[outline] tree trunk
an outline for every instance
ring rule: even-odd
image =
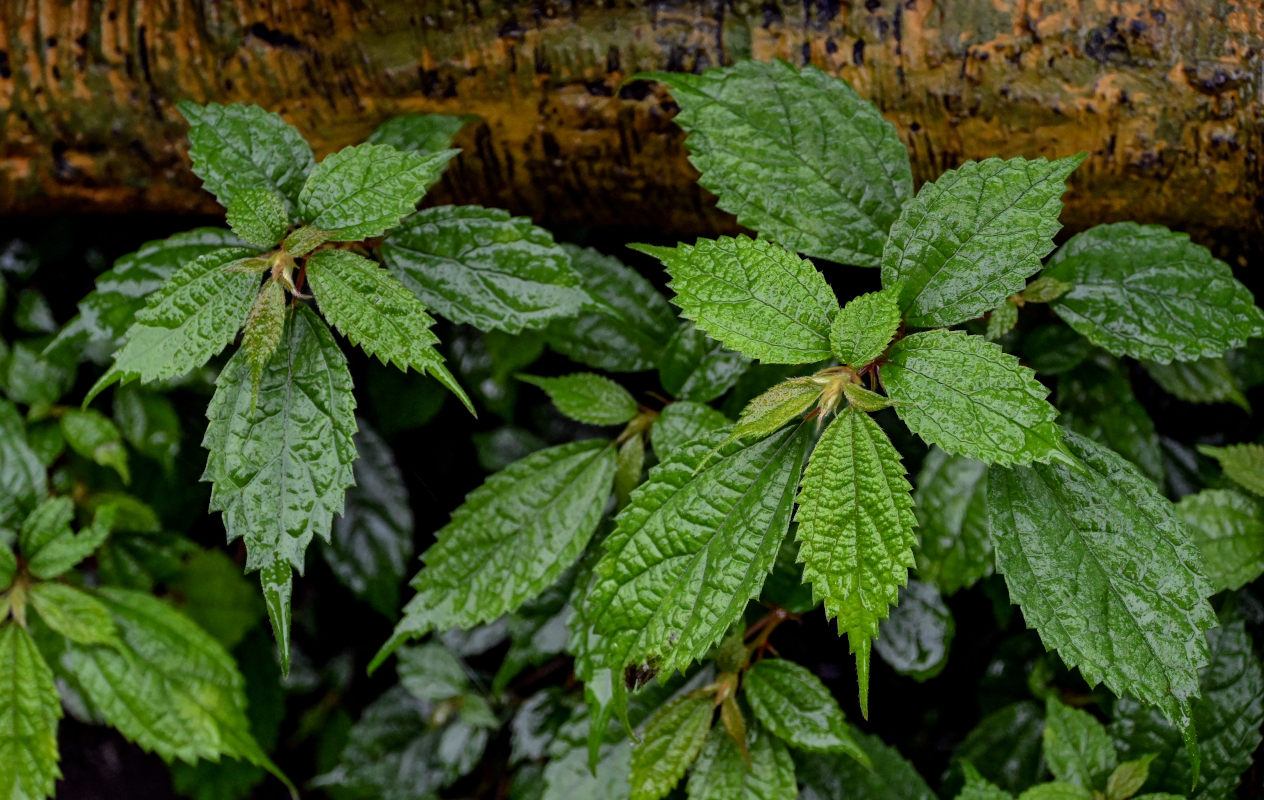
[[[395,114],[416,111],[478,114],[482,119],[457,139],[463,150],[432,199],[503,206],[551,225],[611,225],[693,235],[733,229],[734,224],[695,183],[669,97],[660,87],[624,80],[641,69],[698,70],[748,57],[813,63],[851,82],[897,125],[910,151],[917,179],[926,180],[966,160],[994,155],[1059,156],[1085,150],[1092,154],[1073,179],[1063,218],[1072,229],[1126,217],[1242,239],[1259,232],[1264,180],[1261,169],[1264,14],[1261,0],[853,0],[659,0],[430,0],[372,4],[350,0],[246,1],[7,0],[0,8],[1,211],[214,210],[189,169],[176,99],[252,102],[281,112],[311,139],[319,155],[361,139],[378,123]]]

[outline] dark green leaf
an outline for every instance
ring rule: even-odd
[[[1198,404],[1231,403],[1240,407],[1249,413],[1252,408],[1225,358],[1212,357],[1193,361],[1164,364],[1153,362],[1143,362],[1147,372],[1163,390],[1183,401]]]
[[[914,511],[917,518],[921,546],[918,551],[917,573],[925,580],[935,585],[946,595],[951,595],[992,574],[994,567],[991,538],[988,529],[986,497],[987,465],[967,457],[950,455],[936,447],[927,454],[916,482]]]
[[[127,442],[138,452],[156,460],[169,470],[173,468],[175,456],[179,453],[182,435],[180,419],[173,403],[166,395],[144,390],[135,385],[120,388],[115,392],[113,402],[113,418]]]
[[[247,186],[235,191],[232,198],[227,204],[227,221],[231,229],[245,242],[263,248],[271,247],[279,243],[289,227],[289,212],[286,199],[271,188],[259,186]]]
[[[704,403],[715,399],[731,388],[750,364],[745,357],[712,340],[687,322],[677,330],[661,353],[658,366],[660,380],[664,389],[678,399]]]
[[[797,800],[798,792],[793,761],[788,750],[778,740],[758,726],[753,726],[745,738],[747,758],[729,734],[719,729],[711,730],[687,783],[688,800]]]
[[[899,602],[891,609],[889,618],[881,624],[879,636],[874,640],[874,647],[885,662],[898,672],[921,681],[937,676],[947,663],[950,647],[955,631],[952,614],[933,585],[912,579],[900,592]]]
[[[650,433],[652,447],[660,460],[677,451],[690,441],[727,427],[730,423],[720,412],[701,403],[686,401],[679,401],[666,405],[653,424]]]
[[[679,697],[664,706],[647,721],[641,741],[633,748],[629,781],[631,785],[630,800],[659,800],[671,791],[700,752],[710,730],[715,706],[712,696],[699,691]]]
[[[101,466],[113,469],[126,483],[130,481],[127,452],[120,431],[108,417],[94,410],[66,409],[59,422],[66,442],[75,452]]]
[[[1117,764],[1115,748],[1104,726],[1087,711],[1072,708],[1051,697],[1046,703],[1046,721],[1043,733],[1043,750],[1046,763],[1056,779],[1089,790],[1100,788]]]
[[[392,117],[377,127],[366,140],[370,143],[392,146],[401,151],[441,152],[448,149],[454,136],[464,127],[478,118],[468,115],[457,116],[441,114],[412,113]]]
[[[314,160],[311,149],[300,133],[280,117],[257,106],[240,104],[222,105],[211,103],[201,106],[186,100],[178,103],[178,108],[190,125],[189,149],[194,171],[202,180],[206,189],[215,195],[222,205],[227,206],[242,189],[261,187],[271,189],[291,201],[295,201]]]
[[[208,633],[227,649],[235,647],[263,616],[264,608],[257,593],[244,577],[239,565],[219,550],[205,550],[196,554],[186,562],[179,575],[168,584],[180,600],[186,613]]]
[[[47,494],[47,477],[43,464],[28,444],[20,416],[9,402],[0,398],[0,527],[16,526]]]
[[[1045,775],[1042,754],[1042,735],[1044,724],[1041,708],[1029,700],[1003,707],[985,716],[960,744],[954,755],[955,761],[973,764],[989,780],[1012,792],[1017,792],[1038,781]]]
[[[873,767],[869,768],[851,758],[841,755],[795,753],[796,774],[803,786],[799,800],[933,800],[936,796],[910,762],[895,749],[887,746],[875,736],[859,733],[856,740],[868,755]]]
[[[1208,578],[1215,590],[1238,589],[1264,574],[1264,509],[1258,501],[1235,491],[1210,489],[1182,498],[1175,509],[1188,527],[1203,557]]]
[[[1134,395],[1129,380],[1118,369],[1090,362],[1059,376],[1057,387],[1057,407],[1062,412],[1059,420],[1061,424],[1114,450],[1127,458],[1157,485],[1164,486],[1165,474],[1161,450],[1153,421]]]

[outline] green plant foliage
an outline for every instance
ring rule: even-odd
[[[1254,444],[1240,444],[1224,447],[1216,447],[1204,446],[1199,448],[1199,452],[1216,459],[1227,477],[1243,488],[1258,496],[1264,496],[1264,445]]]
[[[38,650],[35,642],[25,628],[13,623],[0,624],[0,666],[6,679],[0,682],[0,775],[0,789],[10,798],[40,798],[52,796],[55,781],[61,777],[56,732],[62,711],[52,672]]]
[[[1237,377],[1224,358],[1213,357],[1193,361],[1162,364],[1155,362],[1144,362],[1147,373],[1166,392],[1189,403],[1206,404],[1231,403],[1250,413],[1251,408]]]
[[[1127,458],[1157,485],[1163,486],[1165,473],[1158,436],[1153,422],[1146,410],[1137,399],[1127,378],[1116,368],[1109,364],[1085,363],[1059,376],[1057,386],[1057,404],[1061,414],[1058,421],[1066,427],[1111,448]]]
[[[743,751],[728,734],[718,729],[712,730],[698,757],[688,781],[688,797],[692,800],[795,800],[798,796],[793,760],[785,746],[772,736],[758,727],[753,727],[745,739],[745,750],[749,758],[749,766],[743,755]]]
[[[749,361],[743,356],[708,338],[693,326],[686,324],[678,328],[666,345],[658,363],[659,378],[665,390],[680,400],[704,403],[715,399],[731,389],[749,367]]]
[[[744,694],[755,716],[766,729],[776,737],[797,749],[823,753],[847,753],[865,766],[871,763],[868,755],[857,743],[854,735],[837,703],[817,677],[800,665],[781,659],[764,659],[750,669],[745,678]]]
[[[907,585],[901,589],[898,603],[891,609],[889,618],[882,624],[880,636],[874,640],[874,647],[886,663],[901,674],[910,676],[919,681],[929,680],[939,674],[947,664],[950,646],[955,632],[954,617],[933,585],[911,579]]]
[[[882,355],[899,329],[901,316],[896,293],[885,290],[859,296],[851,300],[838,312],[833,321],[830,333],[830,342],[834,356],[842,363],[858,367],[862,367]]]
[[[556,378],[521,375],[519,379],[538,387],[546,392],[550,399],[562,414],[577,421],[597,425],[615,425],[627,422],[637,414],[637,401],[616,382],[594,373],[575,373],[570,375]]]
[[[712,723],[714,704],[710,697],[701,693],[691,693],[678,698],[665,706],[647,721],[641,742],[633,749],[630,776],[631,789],[630,800],[658,800],[668,794],[702,750]]]
[[[925,458],[916,482],[914,509],[920,541],[917,566],[919,575],[947,596],[973,585],[993,572],[994,562],[987,518],[987,465],[972,458],[951,455],[938,448],[932,448]]]
[[[1088,712],[1066,706],[1051,697],[1046,704],[1046,721],[1043,733],[1043,748],[1046,764],[1056,780],[1070,783],[1083,789],[1091,789],[1102,784],[1117,766],[1115,747],[1105,727]]]
[[[226,207],[226,220],[233,232],[248,244],[263,248],[271,247],[279,243],[289,228],[288,210],[285,198],[269,188],[248,186],[236,192]]]
[[[824,388],[815,378],[805,377],[791,379],[778,384],[750,402],[742,412],[732,430],[731,440],[743,440],[767,436],[806,412],[814,405],[821,395]]]
[[[1209,489],[1184,497],[1176,506],[1177,513],[1190,530],[1203,558],[1208,579],[1216,590],[1238,589],[1264,574],[1264,510],[1259,501],[1232,490]]]

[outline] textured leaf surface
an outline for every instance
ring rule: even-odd
[[[897,292],[885,290],[861,295],[849,301],[834,318],[831,329],[830,338],[833,353],[841,362],[859,368],[874,360],[884,352],[899,328],[901,316]]]
[[[1063,452],[1060,430],[1054,422],[1057,412],[1047,401],[1048,390],[1036,380],[1034,373],[993,343],[960,331],[937,330],[917,333],[900,340],[889,351],[889,361],[881,368],[881,379],[889,397],[895,402],[896,412],[915,434],[949,453],[973,457],[991,464],[1021,464],[1046,460]]]
[[[810,439],[810,426],[800,426],[749,445],[728,445],[705,468],[700,465],[723,439],[722,431],[696,440],[665,456],[617,519],[618,526],[605,542],[605,553],[595,568],[595,580],[585,601],[585,615],[600,638],[596,664],[621,672],[625,665],[650,663],[664,672],[683,668],[704,655],[744,610],[748,600],[758,595],[788,528],[794,491]]]
[[[285,292],[278,281],[268,281],[260,290],[252,304],[246,319],[242,336],[241,348],[251,368],[252,380],[257,382],[263,370],[272,357],[280,343],[284,333],[286,313],[285,308]]]
[[[871,768],[844,755],[795,753],[796,774],[803,786],[800,796],[801,800],[933,800],[936,796],[912,764],[895,749],[886,745],[875,736],[859,733],[856,739],[873,764]]]
[[[472,410],[470,399],[444,364],[444,359],[435,348],[439,338],[429,330],[433,321],[420,301],[391,273],[366,258],[346,251],[326,250],[317,253],[307,260],[307,277],[325,318],[352,342],[384,363],[426,372],[433,376]]]
[[[641,741],[632,751],[630,778],[630,800],[659,800],[671,791],[700,752],[710,730],[714,709],[713,697],[700,693],[690,693],[673,700],[658,711],[647,721]]]
[[[986,715],[959,745],[954,755],[954,761],[960,764],[968,763],[974,765],[984,777],[1011,792],[1017,792],[1043,779],[1046,774],[1042,758],[1043,709],[1032,701],[1021,701],[1003,707]]]
[[[793,760],[784,745],[758,726],[754,726],[746,736],[746,748],[749,755],[749,765],[733,738],[721,729],[712,730],[695,764],[687,785],[688,800],[796,800],[798,793]]]
[[[1104,726],[1086,711],[1067,706],[1051,697],[1046,704],[1046,722],[1043,733],[1043,748],[1046,764],[1057,780],[1067,782],[1084,789],[1099,789],[1118,764],[1114,745]]]
[[[673,302],[681,308],[682,316],[694,322],[697,328],[731,349],[764,362],[791,364],[816,362],[830,356],[830,324],[839,306],[831,288],[812,263],[770,242],[741,236],[699,240],[693,245],[681,244],[674,248],[638,245],[633,248],[660,259],[672,277],[668,285],[676,294]]]
[[[997,341],[1009,333],[1017,326],[1019,314],[1017,305],[1006,300],[991,311],[988,316],[985,338],[990,341]]]
[[[993,158],[963,165],[922,186],[914,199],[905,205],[891,229],[882,257],[882,280],[885,288],[899,287],[900,304],[908,323],[919,328],[952,325],[980,316],[1026,286],[1027,278],[1040,270],[1040,260],[1053,250],[1052,236],[1061,228],[1059,220],[1066,177],[1083,161],[1085,154],[1053,161]]]
[[[31,573],[38,578],[51,579],[61,575],[97,550],[108,536],[115,517],[114,507],[106,506],[98,509],[91,525],[76,534],[71,531],[70,524],[74,516],[73,502],[67,497],[56,497],[48,499],[31,513],[23,523],[20,534],[21,549]]]
[[[861,763],[869,764],[868,754],[857,744],[855,737],[835,699],[819,678],[799,664],[783,659],[766,658],[756,663],[746,674],[743,686],[746,699],[759,722],[772,734],[796,748],[810,751],[847,753]]]
[[[232,200],[227,205],[226,219],[231,229],[245,242],[263,248],[272,247],[281,241],[289,226],[287,200],[274,190],[264,187],[244,187],[234,193]]]
[[[118,428],[108,417],[94,410],[66,409],[60,420],[60,428],[66,442],[74,452],[98,465],[112,469],[126,482],[130,481],[127,451]]]
[[[1233,277],[1232,269],[1186,235],[1157,226],[1127,222],[1096,226],[1069,239],[1050,260],[1045,274],[1073,285],[1051,308],[1077,332],[1111,353],[1164,363],[1224,355],[1227,350],[1244,345],[1249,337],[1264,334],[1264,313],[1256,307],[1250,291]]]
[[[7,401],[0,399],[0,526],[14,527],[47,495],[47,477],[45,469],[39,458],[29,445],[22,420],[15,408]]]
[[[207,411],[208,423],[203,443],[209,454],[203,479],[212,483],[210,510],[221,511],[230,542],[242,536],[247,547],[246,571],[263,570],[264,593],[283,655],[288,651],[288,597],[291,568],[302,571],[304,553],[314,533],[328,540],[333,515],[343,512],[345,489],[353,483],[355,401],[346,360],[327,327],[310,309],[300,306],[290,314],[282,345],[262,373],[254,400],[249,365],[241,351],[223,369]]]
[[[662,352],[658,365],[660,380],[664,389],[679,399],[700,402],[712,401],[732,388],[751,363],[742,355],[709,338],[691,324],[685,323],[679,327]]]
[[[1178,514],[1188,527],[1203,557],[1208,578],[1215,590],[1238,589],[1264,574],[1264,509],[1258,501],[1235,491],[1211,489],[1183,497],[1176,507]]]
[[[821,395],[823,387],[811,377],[800,377],[782,382],[750,401],[742,412],[732,431],[731,437],[737,441],[768,435],[805,413]]]
[[[542,389],[563,415],[581,422],[597,425],[616,425],[630,421],[637,414],[637,404],[632,395],[615,381],[594,373],[574,373],[570,375],[555,377],[544,377],[523,375],[518,378]]]
[[[984,778],[972,764],[965,762],[962,766],[964,777],[964,784],[961,790],[956,796],[955,800],[1012,800],[1012,795]]]
[[[682,447],[687,443],[704,435],[726,428],[730,423],[721,412],[703,404],[689,401],[679,401],[666,405],[650,430],[651,444],[660,461]]]
[[[374,662],[378,662],[403,641],[437,628],[468,627],[493,620],[514,609],[552,584],[580,556],[594,531],[611,493],[616,454],[605,440],[587,440],[552,447],[530,455],[493,476],[467,496],[465,503],[452,514],[451,522],[435,534],[437,541],[421,556],[426,565],[411,583],[418,593],[408,604],[393,636]]]
[[[506,211],[471,206],[448,206],[421,210],[385,239],[381,251],[386,264],[426,305],[452,321],[474,325],[482,330],[499,330],[511,333],[543,327],[552,320],[570,316],[591,304],[566,251],[554,242],[550,233],[531,224],[529,219],[511,217]]]
[[[1106,797],[1110,800],[1122,800],[1133,796],[1139,791],[1148,779],[1149,767],[1158,754],[1149,754],[1138,759],[1121,763],[1108,778],[1106,786]]]
[[[1199,452],[1212,457],[1218,461],[1226,476],[1242,487],[1259,496],[1264,496],[1264,445],[1256,444],[1239,444],[1222,447],[1201,446]]]
[[[445,151],[449,148],[453,137],[476,118],[468,115],[454,115],[413,113],[392,117],[377,127],[366,140],[373,144],[389,145],[401,151],[412,150],[431,152]]]
[[[702,173],[699,183],[717,196],[719,207],[737,215],[739,222],[798,252],[854,265],[877,266],[887,232],[913,187],[907,151],[890,123],[886,122],[873,104],[861,98],[848,84],[812,67],[797,69],[784,62],[743,61],[732,67],[711,70],[699,75],[660,72],[648,76],[668,84],[681,110],[674,120],[689,133],[690,162]]]
[[[899,603],[891,609],[890,617],[880,626],[880,636],[874,640],[874,647],[886,663],[899,673],[923,681],[938,675],[947,664],[949,649],[956,629],[951,612],[934,586],[917,580],[911,580],[900,592]]]
[[[222,205],[227,206],[241,190],[254,187],[270,188],[291,201],[295,200],[314,161],[311,149],[301,134],[278,115],[253,105],[212,103],[202,106],[183,100],[177,106],[190,125],[189,148],[194,173],[202,179],[205,188],[216,196]]]
[[[1207,663],[1205,631],[1216,623],[1206,599],[1211,593],[1194,541],[1170,504],[1138,470],[1115,453],[1072,433],[1066,441],[1081,465],[1052,464],[1010,469],[993,468],[988,475],[989,518],[999,571],[1005,576],[1012,598],[1021,606],[1028,625],[1038,631],[1047,648],[1056,648],[1069,668],[1078,667],[1091,686],[1102,681],[1119,696],[1126,693],[1160,707],[1166,716],[1184,728],[1190,726],[1190,701],[1199,694],[1197,671]]]
[[[1095,363],[1085,363],[1059,376],[1057,386],[1057,407],[1062,412],[1059,420],[1062,425],[1109,447],[1132,461],[1142,472],[1160,487],[1165,483],[1163,456],[1153,421],[1135,396],[1128,378],[1116,368]]]
[[[1237,378],[1226,359],[1216,357],[1184,362],[1174,362],[1166,365],[1153,362],[1142,362],[1147,372],[1163,390],[1183,401],[1198,404],[1232,403],[1250,413],[1251,407]]]
[[[447,164],[459,151],[446,150],[435,153],[402,152],[390,146],[365,143],[345,148],[329,155],[312,169],[298,197],[298,209],[302,221],[311,227],[325,232],[327,241],[358,241],[382,234],[412,212],[428,188],[438,180]]]
[[[914,511],[917,519],[920,542],[917,567],[919,576],[939,588],[943,594],[950,595],[992,574],[994,567],[992,544],[988,529],[986,489],[987,485],[987,465],[972,458],[951,455],[936,447],[926,455],[916,482]]]
[[[15,800],[37,800],[52,796],[55,783],[62,775],[58,766],[57,724],[62,715],[61,703],[51,671],[36,647],[35,642],[25,629],[13,623],[0,625],[0,715],[0,795]]]
[[[50,629],[74,642],[82,644],[109,644],[117,642],[114,622],[107,607],[93,596],[68,584],[41,582],[30,586],[29,598],[32,606]]]

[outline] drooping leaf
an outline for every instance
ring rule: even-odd
[[[1117,368],[1089,361],[1059,376],[1057,387],[1057,407],[1062,412],[1059,421],[1064,426],[1113,449],[1133,462],[1142,472],[1159,486],[1164,486],[1165,474],[1162,454],[1154,424],[1146,410],[1135,397],[1130,382]]]
[[[939,674],[947,664],[949,650],[956,629],[951,612],[934,586],[918,580],[912,580],[900,590],[899,602],[891,609],[889,618],[880,625],[880,634],[874,641],[874,647],[886,663],[901,674],[910,676],[919,681],[927,680]]]
[[[1161,364],[1154,362],[1143,362],[1146,371],[1164,391],[1185,402],[1203,404],[1231,403],[1250,413],[1251,407],[1237,378],[1225,358],[1213,357],[1192,361]]]
[[[1163,363],[1222,356],[1226,351],[1244,345],[1249,337],[1264,334],[1264,313],[1256,307],[1250,291],[1233,277],[1232,269],[1186,235],[1158,226],[1124,222],[1100,225],[1071,238],[1052,257],[1044,274],[1072,284],[1072,288],[1052,304],[1053,310],[1076,331],[1113,354]]]
[[[260,186],[247,186],[234,191],[232,199],[227,203],[226,213],[227,222],[234,233],[247,243],[264,248],[272,247],[280,242],[289,226],[289,212],[286,199],[271,188]]]
[[[685,323],[678,328],[661,353],[658,365],[660,380],[664,389],[678,399],[703,403],[713,400],[732,388],[751,363],[744,356],[709,338],[691,324]]]
[[[1047,700],[1045,723],[1043,734],[1043,750],[1046,764],[1057,780],[1067,782],[1084,789],[1092,790],[1101,787],[1118,763],[1114,745],[1103,724],[1086,711],[1072,708],[1051,697]]]
[[[702,173],[698,182],[717,196],[720,207],[737,215],[739,222],[793,250],[843,263],[876,267],[888,230],[913,187],[908,153],[889,122],[846,83],[812,67],[797,69],[784,62],[741,61],[736,65],[695,75],[680,73],[653,73],[643,76],[667,83],[681,110],[674,120],[691,135],[687,139],[692,164]]]
[[[747,758],[729,734],[719,729],[712,730],[697,759],[687,785],[688,800],[797,800],[798,792],[793,761],[789,752],[782,743],[758,726],[753,726],[744,738]]]
[[[1264,496],[1264,445],[1247,443],[1222,447],[1200,446],[1198,452],[1216,459],[1227,477],[1242,487],[1259,496]]]
[[[775,386],[748,403],[732,429],[731,438],[735,440],[745,440],[768,435],[805,413],[819,398],[824,387],[810,376],[790,379]]]
[[[665,705],[647,721],[641,741],[632,751],[630,778],[630,800],[659,800],[671,791],[700,752],[710,730],[715,709],[713,698],[705,693],[696,692],[683,695]]]
[[[980,162],[969,162],[922,186],[914,199],[906,204],[892,227],[882,255],[882,279],[884,288],[899,289],[900,305],[907,323],[918,328],[954,325],[979,316],[1026,287],[1027,278],[1040,270],[1041,259],[1054,249],[1052,237],[1060,228],[1061,196],[1066,189],[1065,180],[1088,154],[1082,154],[1053,161],[991,158]]]
[[[936,796],[912,764],[895,749],[886,745],[875,736],[858,732],[856,741],[868,755],[872,768],[841,754],[794,753],[797,776],[803,786],[799,800],[933,800]]]
[[[879,622],[887,618],[889,607],[897,602],[899,588],[908,582],[908,569],[914,565],[915,525],[910,488],[900,456],[879,425],[864,413],[847,407],[829,424],[812,454],[796,500],[799,507],[796,519],[804,581],[812,583],[814,598],[824,601],[827,618],[835,618],[840,635],[847,634],[850,650],[857,657],[862,712],[867,715],[867,671],[871,640],[878,635]]]
[[[764,728],[793,747],[808,751],[845,753],[865,765],[871,764],[868,755],[859,745],[837,702],[818,677],[799,664],[783,659],[765,658],[754,665],[745,675],[743,686],[745,697],[756,717]]]
[[[446,206],[421,210],[388,236],[380,249],[385,263],[405,285],[431,309],[455,322],[471,324],[482,330],[496,330],[513,333],[540,328],[557,319],[568,317],[591,305],[566,250],[555,243],[550,233],[531,224],[529,219],[512,217],[505,211],[474,206]]]
[[[1210,489],[1183,497],[1175,509],[1188,527],[1203,557],[1208,579],[1215,590],[1238,589],[1264,574],[1264,509],[1258,501],[1235,491]]]
[[[307,226],[325,232],[325,241],[358,241],[379,235],[399,224],[400,220],[411,213],[428,188],[437,181],[447,164],[459,152],[454,150],[427,153],[412,151],[401,152],[392,146],[366,143],[345,148],[329,155],[311,170],[298,197],[298,215]]]
[[[374,144],[389,145],[401,151],[413,150],[427,152],[448,151],[452,139],[459,131],[478,118],[468,115],[459,116],[440,114],[412,113],[392,117],[381,124],[369,135],[367,142]]]
[[[66,442],[75,452],[97,464],[114,470],[126,483],[130,481],[127,451],[122,440],[122,435],[116,425],[106,416],[95,410],[66,409],[60,420],[60,427]]]
[[[860,368],[877,358],[884,352],[899,328],[901,317],[897,294],[890,289],[861,295],[849,301],[836,315],[832,324],[830,338],[833,353],[842,363]]]
[[[117,644],[115,625],[108,608],[91,594],[67,584],[51,582],[39,582],[31,585],[28,596],[31,605],[49,628],[73,642],[81,644]]]
[[[988,474],[989,521],[999,571],[1005,576],[1012,598],[1020,605],[1028,625],[1036,629],[1048,649],[1057,649],[1068,667],[1078,667],[1091,686],[1103,682],[1119,696],[1126,693],[1154,705],[1184,730],[1191,730],[1190,701],[1198,695],[1198,670],[1207,663],[1205,631],[1216,623],[1206,599],[1211,593],[1197,548],[1169,501],[1134,467],[1118,455],[1076,434],[1067,434],[1067,445],[1080,463],[1073,466],[1061,463],[1009,469],[994,467]]]
[[[988,528],[986,496],[987,465],[972,458],[951,455],[934,446],[926,456],[913,494],[920,541],[917,566],[919,576],[937,587],[944,595],[951,595],[993,573],[994,561]]]
[[[650,433],[652,447],[660,460],[683,447],[686,443],[710,433],[727,427],[729,422],[722,413],[701,403],[688,401],[678,401],[666,405],[653,424]]]
[[[616,382],[598,374],[585,372],[556,377],[547,377],[520,375],[519,379],[543,390],[562,414],[578,421],[595,425],[616,425],[630,421],[637,414],[637,403],[631,394]]]
[[[830,324],[839,304],[823,276],[810,262],[770,242],[741,236],[699,240],[693,245],[681,244],[674,248],[638,245],[633,248],[660,259],[673,279],[668,285],[676,294],[673,302],[681,308],[682,317],[693,321],[697,328],[735,351],[767,363],[799,364],[819,361],[830,356]]]
[[[63,712],[51,670],[40,654],[33,639],[26,629],[14,623],[0,624],[0,670],[5,678],[0,683],[0,795],[15,800],[39,800],[52,796],[55,783],[61,776],[56,728]]]
[[[249,362],[240,350],[221,371],[216,390],[207,410],[208,424],[203,443],[209,454],[203,479],[212,483],[211,510],[221,511],[229,542],[243,536],[247,549],[246,571],[263,570],[264,593],[284,660],[288,658],[288,597],[291,569],[303,570],[303,555],[313,535],[328,539],[333,515],[343,512],[345,489],[353,483],[352,464],[355,458],[355,400],[346,361],[327,326],[309,309],[300,305],[289,317],[282,344],[261,374],[254,399]]]
[[[937,445],[948,453],[973,457],[985,462],[1000,464],[1024,464],[1064,455],[1060,430],[1054,422],[1057,412],[1046,400],[1048,390],[1036,380],[1033,372],[995,344],[960,331],[936,330],[913,334],[898,341],[889,352],[889,361],[881,367],[881,380],[901,419],[927,443]]]

